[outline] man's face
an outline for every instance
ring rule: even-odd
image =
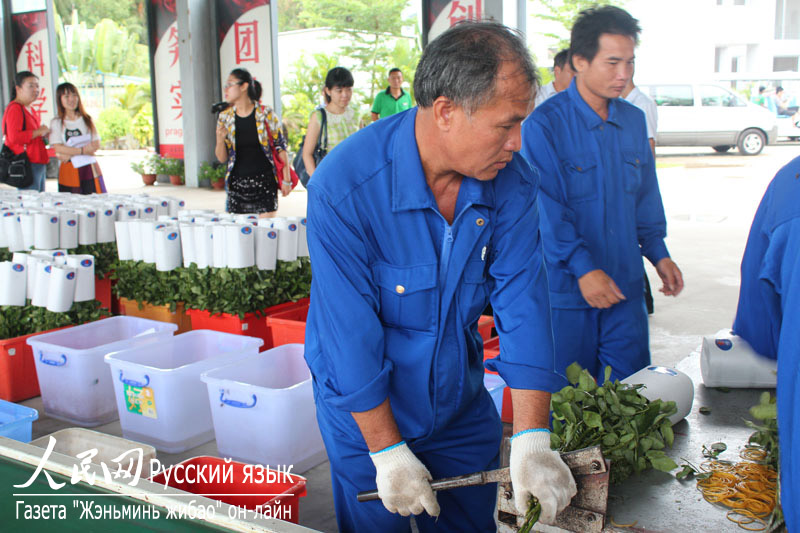
[[[556,84],[560,87],[566,87],[570,84],[573,77],[574,77],[574,73],[570,67],[568,60],[563,67],[554,66],[554,75]]]
[[[396,89],[401,89],[403,81],[403,77],[402,72],[396,71],[389,74],[389,84],[391,88]]]
[[[521,149],[521,123],[532,109],[531,86],[515,64],[505,62],[500,70],[494,96],[491,100],[479,108],[468,117],[462,108],[458,107],[452,113],[451,128],[447,137],[447,155],[458,173],[484,181],[492,180],[511,160],[513,153]]]
[[[577,71],[578,83],[591,94],[599,98],[608,99],[619,97],[632,77],[634,69],[634,53],[635,43],[632,37],[613,34],[601,34],[597,53],[591,62],[579,55],[574,56],[573,62]]]

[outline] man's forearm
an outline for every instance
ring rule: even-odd
[[[403,440],[398,428],[391,409],[388,397],[383,403],[376,407],[367,411],[351,413],[357,424],[367,445],[370,452],[376,452]]]
[[[521,431],[533,428],[549,428],[549,423],[550,393],[544,391],[517,389],[511,389],[511,393],[513,409],[513,431],[515,434]]]

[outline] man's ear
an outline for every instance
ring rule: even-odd
[[[585,57],[581,55],[576,54],[571,57],[572,64],[574,67],[573,71],[576,74],[586,70],[589,66],[590,62]]]
[[[449,131],[452,126],[453,115],[457,108],[457,106],[448,98],[444,96],[439,96],[433,103],[432,107],[433,113],[434,121],[439,129],[445,131]]]

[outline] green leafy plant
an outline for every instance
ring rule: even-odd
[[[216,183],[224,180],[227,172],[227,168],[224,164],[218,163],[203,162],[200,167],[199,172],[199,180],[207,179],[211,183]]]
[[[182,267],[168,272],[157,271],[155,264],[151,264],[140,261],[118,261],[111,278],[118,281],[112,289],[118,297],[125,298],[139,302],[140,309],[147,303],[158,306],[164,305],[169,306],[170,311],[176,311],[177,303],[184,301],[184,295],[182,291],[181,276]]]
[[[551,396],[551,407],[553,414],[553,430],[551,434],[551,446],[561,451],[571,451],[599,444],[606,459],[611,460],[611,483],[618,483],[635,473],[639,473],[651,467],[666,472],[677,468],[676,463],[663,452],[664,448],[673,444],[674,436],[669,417],[677,411],[675,402],[651,401],[639,393],[644,385],[632,385],[610,380],[611,368],[606,366],[604,385],[598,386],[590,373],[574,362],[567,370],[567,377],[571,384]]]
[[[162,157],[161,160],[161,164],[160,173],[173,176],[184,176],[184,161],[181,159]]]
[[[43,307],[35,307],[31,305],[21,306],[0,306],[0,339],[6,339],[50,330],[72,325],[77,325],[98,320],[103,317],[111,315],[108,311],[100,307],[100,303],[95,300],[73,303],[71,309],[64,313],[54,313]]]
[[[13,252],[12,252],[7,248],[0,248],[0,262],[11,261],[12,261],[13,257]]]
[[[160,155],[152,153],[154,154],[149,154],[142,160],[131,163],[130,168],[135,172],[139,174],[157,174],[159,169],[160,162],[159,164]]]
[[[148,105],[143,105],[133,118],[132,129],[132,133],[135,140],[136,140],[140,147],[148,146],[152,143],[154,132],[153,120],[151,107]]]
[[[779,464],[779,457],[776,398],[768,392],[761,393],[759,404],[750,408],[750,415],[761,423],[757,424],[746,420],[745,424],[756,431],[749,438],[749,444],[762,447],[766,452],[765,463],[777,471]]]
[[[126,136],[131,132],[132,122],[130,115],[124,110],[118,107],[111,107],[100,112],[97,121],[97,128],[100,136],[104,142],[116,147],[120,146],[120,140]]]

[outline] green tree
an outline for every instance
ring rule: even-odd
[[[122,138],[126,136],[131,132],[132,124],[131,116],[123,109],[116,107],[107,108],[100,112],[97,121],[97,126],[98,132],[103,142],[112,147],[116,148],[120,147]]]
[[[279,32],[289,31],[308,28],[300,17],[303,10],[303,6],[301,0],[278,0],[278,20]]]
[[[134,118],[145,105],[151,104],[151,89],[149,83],[144,83],[137,85],[132,83],[125,86],[125,92],[116,97],[116,104],[127,111]]]
[[[113,20],[128,31],[137,35],[139,43],[147,43],[145,6],[147,0],[54,0],[56,11],[62,18],[68,20],[72,11],[76,9],[81,19],[85,21],[88,27],[93,27],[103,19]]]
[[[367,98],[371,102],[376,92],[385,82],[385,64],[381,61],[392,53],[387,43],[390,37],[400,37],[403,28],[414,24],[414,19],[403,19],[402,13],[408,4],[408,0],[382,0],[377,2],[373,0],[301,0],[303,9],[299,19],[310,27],[328,27],[339,36],[346,36],[351,43],[342,48],[342,55],[356,60],[362,69],[370,75],[370,86]]]
[[[569,36],[574,22],[580,12],[587,8],[605,5],[615,5],[619,7],[623,7],[626,0],[540,0],[540,3],[547,9],[548,13],[539,15],[538,18],[551,21],[558,22],[565,29],[564,33],[544,33],[545,36],[552,38],[559,43],[559,48],[565,48],[569,46]]]

